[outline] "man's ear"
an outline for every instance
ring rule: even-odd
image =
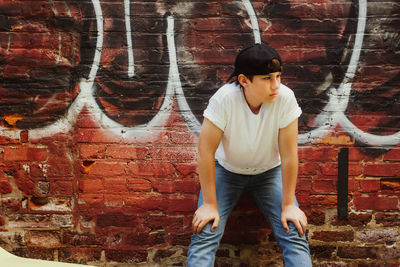
[[[243,74],[239,74],[237,80],[238,78],[238,82],[244,87],[248,84],[247,77]]]

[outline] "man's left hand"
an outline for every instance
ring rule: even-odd
[[[307,220],[307,218],[304,212],[299,208],[296,205],[292,204],[293,205],[289,205],[282,207],[281,220],[283,227],[286,231],[288,234],[289,232],[288,221],[289,221],[293,222],[299,233],[302,237],[305,233],[308,225]]]

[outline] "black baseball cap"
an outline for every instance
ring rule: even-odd
[[[278,53],[274,48],[269,46],[265,44],[255,44],[241,50],[238,54],[235,61],[235,68],[234,72],[233,72],[226,81],[227,83],[231,78],[240,74],[249,75],[265,75],[274,72],[281,72],[283,68],[281,59]],[[273,59],[277,59],[280,63],[278,67],[276,64],[271,64]]]

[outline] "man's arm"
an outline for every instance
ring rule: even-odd
[[[205,117],[201,130],[198,145],[198,171],[203,197],[203,203],[196,211],[192,223],[193,233],[197,234],[201,232],[202,228],[210,221],[214,221],[211,229],[213,232],[219,223],[219,216],[217,208],[217,203],[215,185],[215,154],[223,134],[223,131],[221,130],[206,118]]]
[[[297,149],[298,127],[298,121],[297,119],[285,127],[279,130],[279,148],[282,165],[282,182],[283,186],[282,199],[282,208],[281,221],[284,228],[289,233],[289,228],[287,224],[288,221],[292,221],[295,225],[300,235],[304,234],[307,227],[307,219],[303,211],[300,210],[295,204],[294,200],[298,169],[298,156]]]

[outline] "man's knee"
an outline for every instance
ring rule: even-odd
[[[218,242],[222,237],[223,233],[223,229],[222,226],[218,226],[214,231],[211,231],[212,223],[212,221],[204,226],[202,230],[199,234],[197,234],[193,235],[199,239],[206,241],[207,240],[212,241],[214,240]]]

